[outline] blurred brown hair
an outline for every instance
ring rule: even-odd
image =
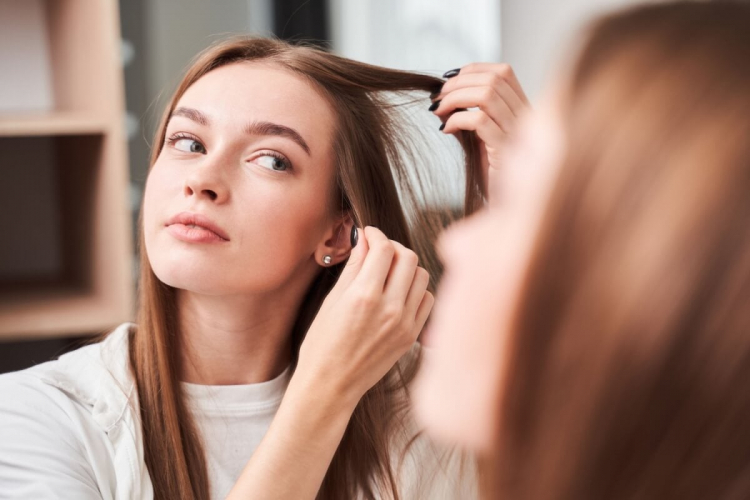
[[[562,105],[567,151],[537,239],[508,346],[495,453],[484,470],[484,486],[494,499],[750,499],[750,178],[750,5],[731,2],[703,3],[690,2],[640,6],[599,19],[590,28],[582,50],[570,74]]]

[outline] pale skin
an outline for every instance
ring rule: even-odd
[[[314,498],[357,402],[416,341],[435,301],[427,289],[429,276],[418,264],[416,254],[372,227],[360,228],[358,245],[352,250],[349,235],[353,223],[349,214],[339,212],[329,203],[333,185],[332,138],[336,120],[328,102],[304,79],[274,65],[244,62],[221,67],[202,77],[183,94],[167,127],[167,141],[150,174],[144,202],[144,229],[148,256],[157,277],[177,289],[181,345],[180,380],[202,384],[245,384],[271,380],[290,364],[289,331],[307,288],[329,254],[333,265],[348,260],[346,268],[315,319],[302,346],[299,361],[274,421],[228,497],[232,499],[266,498],[295,499]],[[205,229],[169,224],[175,215],[186,212],[207,217],[223,237],[201,242]],[[283,127],[257,127],[266,121]]]
[[[489,451],[494,440],[499,416],[497,402],[502,393],[506,361],[504,354],[506,344],[511,335],[511,319],[519,301],[524,274],[528,267],[538,229],[564,153],[565,145],[556,92],[546,94],[536,109],[521,118],[517,133],[501,152],[501,168],[492,170],[490,191],[497,196],[488,209],[454,225],[439,238],[438,249],[445,264],[445,272],[438,291],[440,300],[433,313],[430,330],[432,352],[415,381],[414,408],[418,420],[435,439],[481,454]]]

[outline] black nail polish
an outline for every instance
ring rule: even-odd
[[[432,92],[429,96],[430,100],[433,100],[439,96],[441,92],[441,90],[439,90]]]
[[[443,131],[445,127],[445,123],[444,123],[439,127],[439,131]]]
[[[432,112],[436,110],[439,106],[441,102],[441,100],[436,100],[438,101],[433,102],[428,109],[428,110]]]
[[[350,237],[351,248],[355,248],[358,242],[358,231],[356,226],[352,226]]]
[[[448,71],[443,74],[443,78],[450,78],[454,77],[459,74],[460,70],[460,68],[456,68]]]

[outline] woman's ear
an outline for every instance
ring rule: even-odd
[[[351,233],[354,222],[351,214],[347,212],[342,216],[334,220],[322,240],[315,252],[315,259],[318,264],[324,266],[329,267],[340,263],[347,259],[352,250]],[[326,256],[330,256],[330,263],[326,263]]]

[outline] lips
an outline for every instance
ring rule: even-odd
[[[182,212],[171,218],[165,225],[172,234],[180,239],[195,242],[216,242],[229,241],[229,237],[225,231],[207,217],[199,214],[188,212]]]

